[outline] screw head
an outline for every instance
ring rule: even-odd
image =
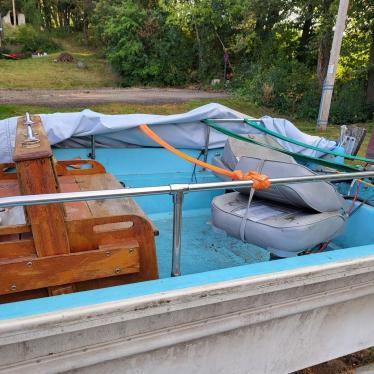
[[[114,271],[117,275],[118,274],[121,272],[121,268],[117,267],[117,269],[116,267]]]
[[[12,291],[16,291],[17,289],[16,285],[14,283],[13,286],[12,284],[10,288],[11,290]]]
[[[30,261],[25,264],[29,267],[32,267],[32,262]]]

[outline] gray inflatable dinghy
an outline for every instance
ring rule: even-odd
[[[250,189],[241,189],[237,192],[228,193],[214,198],[212,202],[212,222],[214,226],[245,242],[257,245],[266,249],[278,257],[289,257],[313,248],[322,243],[328,242],[341,232],[344,227],[347,217],[345,210],[345,201],[337,192],[332,184],[323,181],[305,183],[277,185],[265,190],[256,191],[253,200],[249,201]],[[223,156],[214,158],[214,164],[232,170],[254,170],[267,175],[272,178],[315,175],[312,171],[304,166],[297,164],[293,158],[275,151],[229,138],[225,146]],[[271,143],[271,138],[261,135],[255,136],[259,141]]]

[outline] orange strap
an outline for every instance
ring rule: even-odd
[[[146,124],[139,125],[139,127],[143,133],[149,137],[155,142],[169,151],[185,160],[195,164],[199,166],[210,170],[214,172],[228,177],[234,180],[253,180],[253,189],[265,189],[270,187],[270,182],[268,176],[252,171],[245,173],[239,170],[231,171],[221,168],[199,160],[188,155],[178,150],[166,142],[162,139],[149,128]]]

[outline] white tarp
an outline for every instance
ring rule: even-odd
[[[129,114],[121,115],[109,115],[97,113],[87,109],[81,112],[69,113],[40,114],[42,121],[50,142],[53,145],[73,138],[84,137],[95,135],[96,142],[100,145],[114,147],[129,144],[144,146],[157,146],[154,142],[144,135],[137,127],[142,124],[152,125],[152,129],[166,141],[176,147],[199,149],[204,147],[206,139],[206,126],[200,121],[209,118],[231,119],[236,118],[248,118],[248,116],[219,104],[211,103],[182,114],[172,115]],[[269,117],[263,117],[264,124],[269,129],[322,148],[333,149],[337,144],[320,137],[306,135],[297,129],[291,122],[281,119],[276,119]],[[17,116],[0,121],[0,162],[11,162],[14,145]],[[209,148],[218,148],[223,147],[227,137],[211,128],[209,140]],[[221,125],[237,133],[258,133],[258,131],[242,123],[219,123]],[[286,142],[278,141],[283,147],[292,151],[319,157],[318,152],[302,148]]]

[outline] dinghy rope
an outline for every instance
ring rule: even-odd
[[[279,148],[259,142],[249,137],[246,137],[231,131],[218,125],[214,120],[210,119],[206,119],[202,121],[207,125],[215,130],[235,139],[250,143],[257,145],[276,151],[289,155],[298,160],[306,162],[310,162],[327,167],[337,170],[342,171],[349,172],[356,171],[360,171],[359,168],[351,165],[343,164],[337,162],[326,160],[319,158],[294,152]]]
[[[172,153],[181,158],[185,160],[194,164],[230,178],[233,180],[253,180],[253,189],[266,189],[270,187],[270,182],[268,176],[254,171],[249,171],[244,173],[240,170],[230,171],[213,165],[190,156],[173,147],[161,138],[149,128],[145,123],[139,126],[141,131],[155,142]]]

